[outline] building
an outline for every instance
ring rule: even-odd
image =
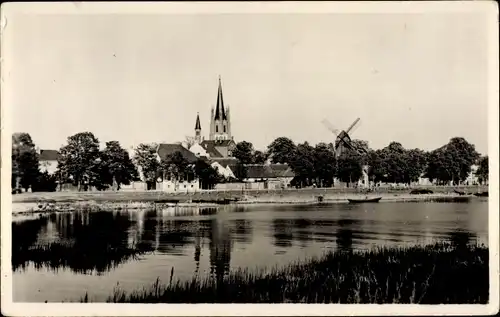
[[[198,113],[195,126],[195,143],[189,150],[198,157],[206,157],[212,159],[219,159],[231,157],[236,144],[232,135],[231,134],[231,129],[230,112],[228,107],[224,103],[221,80],[219,76],[219,81],[216,104],[211,110],[209,139],[205,140],[202,136],[202,129]]]
[[[57,170],[58,164],[59,152],[56,150],[38,150],[39,159],[40,167],[41,172],[46,172],[51,175],[53,175]]]
[[[200,190],[199,181],[193,174],[186,174],[177,179],[172,173],[165,172],[164,175],[160,177],[156,185],[156,189],[159,190],[169,192],[194,192]],[[174,153],[179,152],[188,163],[189,164],[195,164],[199,158],[189,150],[180,144],[159,144],[157,149],[158,161],[163,161],[168,160]]]

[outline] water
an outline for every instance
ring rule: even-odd
[[[468,203],[387,203],[356,205],[342,204],[315,206],[296,206],[292,205],[206,208],[171,208],[159,211],[143,210],[92,213],[88,212],[54,214],[14,220],[12,226],[13,248],[12,252],[14,301],[31,302],[47,302],[78,301],[87,291],[93,300],[104,301],[118,283],[122,289],[130,291],[147,287],[158,278],[167,283],[174,266],[174,278],[185,279],[197,275],[223,276],[230,269],[281,266],[297,260],[321,255],[328,250],[363,250],[381,246],[398,246],[430,243],[441,240],[487,244],[488,200],[475,199]]]

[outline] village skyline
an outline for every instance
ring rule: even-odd
[[[399,14],[392,16],[378,14],[362,15],[233,15],[125,16],[62,16],[29,15],[17,17],[8,22],[23,41],[9,43],[12,68],[6,104],[12,106],[13,132],[27,132],[41,149],[59,149],[70,135],[85,131],[93,132],[102,142],[116,140],[129,149],[142,143],[183,142],[186,136],[194,136],[195,115],[200,114],[203,137],[208,138],[211,107],[216,104],[218,75],[222,77],[225,101],[231,110],[234,141],[251,141],[256,149],[263,150],[277,137],[287,137],[298,143],[334,142],[334,136],[320,122],[327,118],[339,130],[346,129],[358,116],[362,122],[351,137],[368,141],[371,148],[380,149],[397,140],[406,148],[418,148],[428,151],[447,143],[452,137],[461,136],[476,146],[478,152],[487,155],[488,72],[487,55],[488,43],[480,13],[412,15]],[[328,27],[332,32],[318,32]],[[348,36],[341,31],[350,29]]]

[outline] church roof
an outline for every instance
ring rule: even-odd
[[[176,152],[180,152],[185,159],[190,163],[195,163],[198,159],[195,154],[194,154],[180,144],[159,144],[157,151],[157,152],[160,157],[160,159],[165,160],[171,155]]]
[[[40,150],[39,160],[42,161],[57,161],[59,157],[59,152],[56,150]]]
[[[224,120],[228,119],[227,118],[224,106],[222,88],[220,75],[219,77],[219,82],[217,98],[217,102],[216,106],[215,115],[214,119],[216,120],[220,120],[220,119]]]
[[[195,130],[201,130],[201,125],[199,116],[199,112],[197,115],[196,121]]]

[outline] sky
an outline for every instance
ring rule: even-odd
[[[70,135],[85,131],[93,132],[100,141],[118,140],[124,147],[130,148],[142,142],[177,142],[194,135],[195,118],[199,111],[203,135],[208,138],[211,108],[216,103],[218,79],[221,75],[225,103],[231,108],[231,128],[235,141],[251,141],[256,149],[263,149],[277,137],[286,136],[297,142],[332,142],[335,136],[320,122],[326,118],[338,129],[345,129],[357,118],[362,119],[350,137],[369,141],[369,147],[377,149],[397,140],[406,148],[436,149],[456,136],[464,137],[482,153],[487,153],[488,77],[489,37],[484,13],[456,13],[403,14],[363,13],[309,14],[55,14],[9,15],[7,28],[11,36],[5,39],[5,51],[9,65],[7,96],[4,105],[11,107],[13,131],[30,133],[37,146],[44,149],[58,149]]]

